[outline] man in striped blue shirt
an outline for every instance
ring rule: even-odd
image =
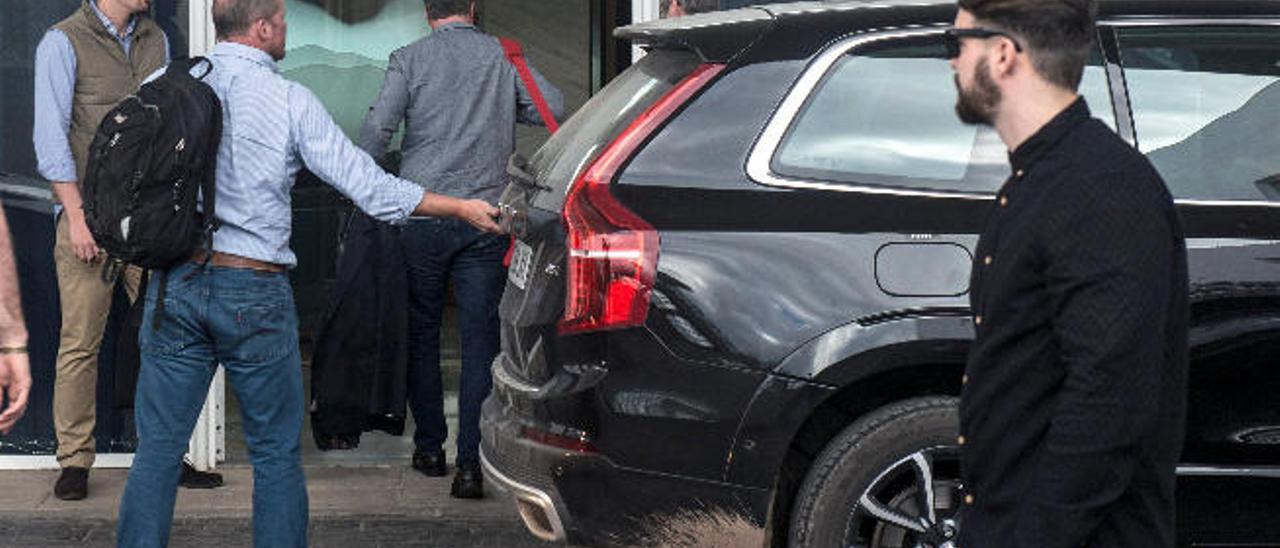
[[[297,263],[289,244],[291,232],[290,191],[297,173],[304,165],[375,218],[398,223],[413,215],[458,218],[479,229],[497,233],[496,208],[483,200],[464,200],[426,192],[420,185],[388,175],[346,137],[311,91],[280,76],[275,62],[284,57],[286,32],[283,0],[215,0],[212,13],[219,42],[209,57],[214,68],[205,79],[223,102],[223,134],[217,159],[217,217],[221,227],[213,236],[213,253],[206,269],[195,263],[205,261],[204,253],[171,270],[160,328],[143,328],[139,339],[143,362],[137,388],[136,411],[139,443],[120,509],[117,541],[121,547],[157,547],[167,545],[181,459],[217,364],[223,365],[242,408],[244,428],[254,467],[254,539],[257,547],[288,548],[306,546],[308,502],[300,456],[300,439],[305,407],[295,309],[286,271]],[[156,307],[156,289],[148,291],[143,325],[151,326]],[[192,73],[200,76],[205,67],[197,64]]]

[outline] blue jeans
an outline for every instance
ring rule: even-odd
[[[440,336],[446,281],[453,279],[461,348],[461,371],[459,391],[459,426],[457,442],[457,463],[473,463],[478,461],[480,409],[492,386],[490,366],[499,349],[499,329],[498,308],[506,283],[506,269],[501,262],[510,242],[509,237],[483,233],[457,219],[427,219],[409,223],[402,231],[411,299],[409,319],[409,403],[416,425],[414,440],[417,452],[438,452],[448,435],[444,414],[440,359]]]
[[[141,365],[135,402],[138,445],[121,504],[118,529],[118,546],[132,548],[167,546],[182,460],[217,365],[222,364],[241,406],[244,428],[254,469],[253,528],[256,547],[286,548],[305,547],[308,518],[308,501],[300,455],[300,438],[305,409],[296,313],[287,274],[208,266],[204,271],[194,264],[182,264],[169,271],[162,321],[157,329],[152,329],[159,278],[155,275],[148,287],[143,325],[140,333]]]

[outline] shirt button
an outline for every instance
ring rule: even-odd
[[[983,261],[985,265],[991,265],[993,261],[993,257],[989,255],[985,257]]]
[[[961,435],[962,436],[958,436],[957,441],[958,445],[962,445],[961,446],[965,445],[966,441],[966,440],[965,436]]]
[[[967,494],[964,498],[964,502],[966,505],[970,505],[974,504],[975,499],[973,495],[971,494]]]
[[[974,323],[979,326],[982,325],[983,321],[983,317],[981,315],[974,317]]]
[[[999,199],[999,205],[1002,207],[1007,207],[1008,203],[1009,202],[1007,197],[1002,195]]]
[[[969,381],[969,376],[966,374],[967,375],[963,375],[961,381],[962,381],[962,385],[967,385]]]
[[[1022,178],[1024,176],[1025,172],[1024,170],[1018,170],[1016,173],[1016,177],[1018,178]]]

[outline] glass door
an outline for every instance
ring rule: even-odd
[[[34,383],[27,413],[11,434],[0,438],[0,469],[58,468],[54,455],[57,444],[53,424],[53,394],[61,312],[52,255],[55,220],[49,184],[38,173],[32,139],[35,49],[49,27],[80,9],[83,0],[48,0],[7,4],[0,26],[0,195],[12,231],[29,334],[30,360]],[[132,390],[117,390],[133,376],[120,375],[115,363],[115,342],[119,335],[117,327],[127,308],[127,298],[118,291],[98,357],[95,434],[97,454],[96,467],[125,467],[131,464],[136,438],[126,394]],[[168,35],[172,52],[187,52],[188,1],[156,2],[152,14]]]

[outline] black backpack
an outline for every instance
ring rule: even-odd
[[[211,249],[212,232],[218,228],[214,215],[216,162],[222,131],[222,106],[215,92],[201,80],[213,67],[206,58],[198,57],[173,61],[163,75],[141,86],[137,93],[124,99],[104,117],[92,142],[82,190],[86,222],[98,246],[110,256],[113,264],[128,263],[149,269],[167,269],[191,257],[198,248]],[[209,67],[198,79],[190,74],[191,68],[203,63]],[[197,210],[197,199],[203,194],[203,214]]]

